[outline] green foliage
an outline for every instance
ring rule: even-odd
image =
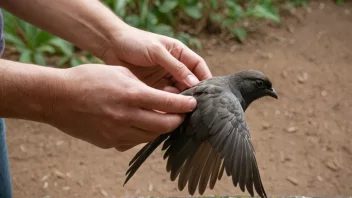
[[[344,4],[344,0],[336,0],[337,4],[340,5]]]
[[[102,2],[112,9],[116,14],[129,24],[135,27],[152,32],[176,38],[191,47],[198,48],[202,47],[200,42],[195,36],[210,24],[215,24],[220,30],[225,31],[235,37],[240,41],[244,41],[247,37],[247,31],[241,22],[254,19],[265,20],[280,23],[279,9],[279,5],[283,3],[289,8],[303,6],[308,6],[308,0],[200,0],[103,0]],[[31,62],[42,65],[47,65],[47,56],[57,56],[60,58],[55,62],[56,66],[60,66],[64,65],[75,66],[84,63],[95,61],[93,56],[88,53],[83,53],[70,43],[62,39],[56,37],[30,24],[23,21],[4,11],[5,29],[5,39],[8,44],[15,46],[20,55],[19,60],[23,62]],[[343,4],[345,0],[336,0],[337,4]]]
[[[176,31],[181,26],[187,25],[192,26],[188,29],[193,30],[202,19],[210,19],[217,23],[224,29],[228,30],[241,40],[245,39],[247,34],[245,28],[238,26],[238,22],[244,19],[251,18],[255,18],[268,19],[278,23],[280,22],[278,13],[272,0],[250,0],[244,5],[242,5],[242,1],[232,0],[226,0],[222,1],[214,0],[131,0],[104,0],[103,2],[108,6],[119,16],[126,22],[131,25],[152,32],[177,38],[186,44],[195,47],[201,47],[199,41],[189,34],[193,31]]]
[[[19,19],[11,14],[5,11],[3,11],[5,27],[4,28],[5,32],[4,36],[6,43],[15,46],[17,50],[20,54],[19,61],[27,63],[35,63],[39,65],[48,65],[45,57],[58,55],[61,58],[57,61],[55,66],[61,66],[65,64],[69,64],[69,66],[75,66],[86,62],[85,59],[76,55],[75,52],[74,46],[70,43],[36,27],[24,21]]]

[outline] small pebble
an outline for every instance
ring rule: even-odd
[[[312,9],[309,7],[306,8],[307,13],[312,13]]]
[[[69,191],[70,189],[70,187],[68,186],[66,186],[62,188],[64,191]]]
[[[83,182],[80,180],[76,182],[78,183],[77,184],[81,187],[83,186]]]
[[[287,180],[288,181],[294,185],[297,186],[298,184],[298,183],[297,179],[294,178],[289,176],[289,177],[286,178]]]
[[[318,181],[322,182],[323,180],[323,178],[319,175],[318,174],[317,179]]]
[[[271,127],[270,123],[264,122],[262,124],[262,128],[265,130],[270,128]]]
[[[153,191],[153,184],[151,183],[149,183],[148,187],[148,191]]]
[[[347,9],[343,12],[347,15],[351,15],[349,14],[351,13],[349,9]]]
[[[44,187],[44,189],[48,187],[48,182],[44,182],[43,189]]]
[[[44,181],[48,179],[51,175],[50,173],[46,175],[44,175],[41,179],[41,181]]]
[[[323,10],[325,8],[325,4],[324,3],[320,3],[319,5],[319,9]]]
[[[321,92],[321,96],[323,96],[324,97],[328,95],[326,94],[328,94],[326,90],[324,90]]]
[[[66,177],[64,176],[66,175],[61,172],[55,169],[54,172],[54,173],[57,177],[62,179],[62,178]]]
[[[24,145],[20,145],[20,148],[22,152],[26,152],[26,149]]]
[[[60,140],[56,142],[56,146],[60,146],[60,145],[64,144],[64,141],[62,140]]]
[[[309,73],[305,72],[303,74],[298,76],[297,78],[299,83],[305,83],[308,79],[308,74]]]
[[[294,127],[290,127],[286,129],[287,132],[292,133],[297,131],[298,129],[299,128],[292,126]]]
[[[287,28],[290,33],[294,33],[294,27],[292,25],[288,25]]]
[[[100,192],[103,196],[108,197],[108,193],[103,189],[101,189]]]
[[[330,161],[331,162],[329,162],[326,164],[327,168],[328,168],[333,171],[338,171],[339,169],[339,168],[335,163]]]
[[[285,78],[286,78],[288,74],[287,75],[287,71],[282,71],[281,74],[282,77]]]

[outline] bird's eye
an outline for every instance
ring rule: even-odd
[[[259,80],[256,80],[256,86],[259,87],[263,87],[264,84],[263,81]]]

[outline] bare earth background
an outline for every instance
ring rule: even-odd
[[[352,33],[352,5],[349,1],[342,8],[324,0],[325,4],[313,3],[310,10],[302,9],[297,15],[284,17],[283,26],[267,26],[259,28],[251,37],[250,43],[244,46],[233,43],[223,43],[215,38],[203,38],[206,48],[199,53],[205,58],[214,75],[223,75],[249,68],[261,70],[271,78],[279,96],[279,100],[267,98],[257,101],[247,110],[246,117],[251,132],[264,185],[268,195],[352,196]],[[125,187],[122,187],[128,163],[141,146],[124,153],[119,153],[114,150],[102,150],[82,141],[74,139],[47,125],[24,121],[7,119],[9,151],[14,192],[14,197],[108,197],[131,196],[187,196],[186,191],[180,193],[177,189],[177,183],[170,182],[165,169],[165,163],[162,159],[160,149],[152,155]],[[216,184],[215,190],[207,190],[205,195],[226,195],[243,194],[238,188],[233,188],[230,178],[226,177]]]

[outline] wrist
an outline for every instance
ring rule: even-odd
[[[0,117],[23,119],[47,123],[52,113],[53,104],[56,96],[56,93],[62,90],[63,82],[63,78],[61,70],[59,69],[52,68],[20,63],[4,60],[0,60],[0,67],[1,73],[0,82],[0,96],[1,100],[0,105]]]

